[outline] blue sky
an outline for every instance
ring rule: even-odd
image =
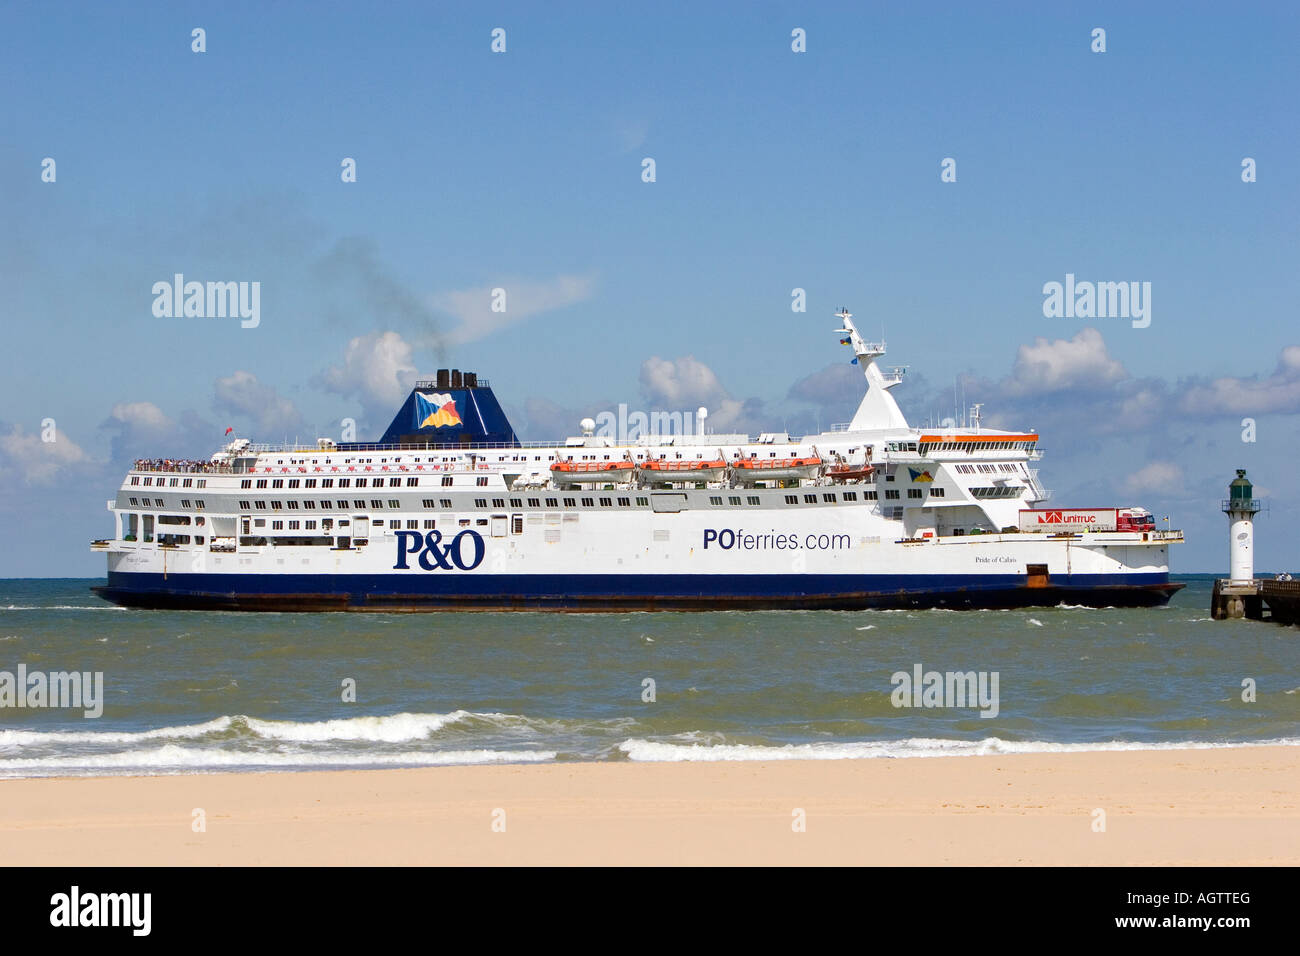
[[[1282,536],[1294,524],[1300,378],[1297,248],[1297,11],[1289,4],[924,4],[6,4],[0,11],[0,258],[6,346],[0,378],[0,516],[17,546],[0,553],[0,576],[102,574],[86,543],[110,529],[103,503],[134,456],[211,454],[226,426],[260,440],[337,434],[342,417],[357,418],[364,438],[383,431],[405,381],[447,364],[481,371],[527,438],[553,438],[581,417],[626,401],[634,409],[711,407],[718,427],[808,429],[849,418],[856,398],[830,313],[846,303],[869,333],[884,327],[892,361],[910,365],[909,383],[895,393],[913,421],[950,413],[955,377],[992,424],[1041,430],[1044,478],[1059,504],[1145,503],[1190,532],[1177,569],[1222,570],[1227,529],[1217,503],[1234,467],[1248,467],[1273,506],[1258,535],[1261,569],[1300,560]],[[1151,282],[1152,321],[1044,318],[1042,285],[1070,273],[1082,280]],[[152,285],[180,271],[190,279],[261,282],[261,321],[154,317]],[[507,289],[507,313],[490,312],[490,289]],[[59,427],[53,447],[37,439],[47,417]],[[806,289],[807,313],[791,312],[791,289]],[[357,182],[340,181],[342,158],[357,160]],[[939,181],[943,158],[956,159],[957,182]],[[1256,160],[1258,182],[1242,183],[1242,158]],[[793,28],[806,30],[807,53],[791,52]],[[1257,442],[1241,441],[1245,417],[1257,420]],[[506,30],[506,53],[489,49],[495,27]],[[206,53],[191,51],[193,28],[206,30]],[[1095,27],[1106,29],[1106,53],[1090,50]],[[56,160],[56,182],[41,182],[43,158]],[[642,182],[643,158],[656,160],[656,182]]]

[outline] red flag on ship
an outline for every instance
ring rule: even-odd
[[[233,427],[228,427],[225,431],[225,435],[230,435],[233,431]]]

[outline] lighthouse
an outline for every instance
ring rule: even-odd
[[[1253,487],[1244,469],[1237,469],[1237,477],[1229,484],[1229,497],[1222,502],[1222,509],[1230,521],[1229,581],[1234,584],[1248,584],[1254,580],[1253,544],[1253,519],[1260,509],[1259,501],[1253,497]]]

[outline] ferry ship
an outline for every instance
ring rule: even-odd
[[[206,461],[137,460],[108,506],[115,534],[91,545],[107,555],[107,583],[93,590],[109,601],[130,607],[286,611],[560,610],[573,611],[728,609],[994,608],[1053,605],[1140,606],[1164,604],[1181,585],[1169,580],[1169,551],[1182,532],[1158,529],[1143,509],[1106,510],[1124,518],[1100,524],[1079,509],[1052,511],[1038,475],[1038,434],[981,428],[978,413],[962,427],[910,427],[892,394],[904,372],[880,367],[885,343],[866,341],[844,309],[837,332],[864,374],[865,393],[852,421],[810,436],[653,433],[620,442],[583,420],[582,434],[552,443],[521,442],[485,379],[449,368],[415,386],[378,443],[342,443],[320,438],[314,447],[258,445],[236,438]]]

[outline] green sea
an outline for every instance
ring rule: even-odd
[[[0,777],[379,767],[542,761],[862,759],[1037,751],[1300,744],[1300,630],[1268,623],[1209,619],[1211,576],[1178,576],[1187,585],[1166,608],[1094,609],[1068,606],[1002,611],[809,611],[593,614],[291,614],[122,610],[94,597],[90,579],[0,580]],[[30,700],[31,675],[71,672],[103,676],[98,718],[82,707],[17,707],[21,666]],[[902,685],[919,670],[924,686],[933,671],[941,684],[933,700]],[[982,682],[987,695],[961,695],[949,672]]]

